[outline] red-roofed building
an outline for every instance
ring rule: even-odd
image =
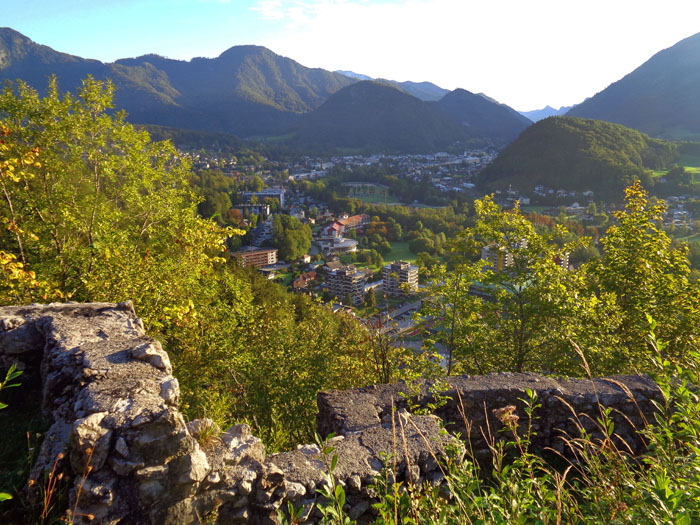
[[[298,278],[293,281],[292,286],[294,290],[302,290],[307,288],[310,282],[314,281],[316,278],[316,271],[310,271],[300,275]]]
[[[343,228],[342,233],[362,227],[370,223],[370,216],[366,214],[359,214],[337,221]]]
[[[337,220],[325,226],[322,231],[323,236],[330,237],[340,237],[348,231],[357,229],[365,226],[370,223],[370,216],[366,214],[361,214]]]
[[[344,230],[342,225],[339,221],[335,221],[323,227],[322,232],[323,237],[340,237]]]

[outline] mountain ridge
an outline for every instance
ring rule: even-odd
[[[414,96],[395,83],[382,80],[356,82],[338,91],[316,110],[302,117],[291,142],[309,148],[332,147],[366,151],[371,150],[373,143],[377,151],[388,152],[404,151],[409,152],[426,152],[470,145],[502,146],[517,137],[531,122],[507,106],[493,103],[482,97],[461,89],[449,92],[438,101],[426,101]]]
[[[487,136],[492,140],[506,144],[517,138],[522,131],[532,124],[530,120],[508,106],[503,104],[492,102],[481,94],[475,94],[463,89],[459,88],[450,92],[436,103],[454,120],[471,130],[475,134]]]
[[[137,124],[206,132],[232,134],[245,138],[275,137],[282,142],[291,135],[298,144],[312,139],[315,132],[305,131],[308,121],[330,133],[319,142],[328,143],[327,137],[336,137],[341,141],[332,147],[358,147],[351,133],[344,134],[331,122],[319,122],[319,114],[331,119],[344,114],[352,130],[376,137],[378,149],[416,151],[468,141],[500,145],[513,139],[529,121],[519,122],[517,132],[498,128],[512,128],[515,111],[482,97],[450,102],[459,97],[430,82],[398,82],[381,79],[373,81],[394,88],[379,95],[376,88],[370,89],[373,96],[359,111],[372,126],[353,121],[346,108],[339,107],[339,100],[356,107],[352,95],[336,99],[320,113],[314,114],[338,92],[358,82],[357,78],[319,68],[308,68],[261,46],[249,45],[233,46],[214,58],[197,57],[187,61],[173,59],[151,53],[106,63],[65,54],[39,44],[8,27],[0,30],[0,79],[11,80],[20,78],[40,91],[45,89],[48,77],[56,75],[61,89],[75,92],[88,73],[99,80],[110,79],[116,85],[115,108],[126,110],[131,121]],[[377,107],[376,101],[382,99],[388,108]],[[370,146],[365,141],[360,141],[362,149]],[[403,138],[399,142],[385,133]]]
[[[380,81],[360,81],[344,88],[333,95],[315,111],[303,116],[292,140],[293,144],[313,149],[337,148],[361,151],[406,152],[425,152],[448,148],[456,143],[469,140],[471,135],[433,103],[423,101],[407,93],[395,85]]]
[[[117,88],[114,105],[126,110],[134,123],[159,125],[215,132],[233,133],[243,136],[281,133],[295,123],[298,115],[318,108],[333,92],[355,81],[345,76],[320,69],[309,68],[260,46],[233,46],[214,58],[194,58],[188,61],[175,60],[153,54],[121,59],[108,63],[68,55],[39,44],[10,28],[0,28],[0,80],[13,80],[20,78],[39,91],[45,89],[49,75],[57,75],[61,89],[75,91],[83,78],[89,74],[100,80],[111,79]]]
[[[570,110],[566,115],[604,120],[621,124],[661,138],[695,140],[700,139],[700,106],[697,95],[700,91],[700,33],[697,33],[664,50],[659,51],[637,68],[592,97]]]

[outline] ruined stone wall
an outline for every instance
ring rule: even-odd
[[[314,505],[325,479],[317,445],[303,445],[292,451],[267,456],[260,440],[252,435],[247,425],[236,425],[203,447],[196,439],[208,426],[201,420],[186,423],[178,408],[179,388],[167,355],[159,343],[147,336],[130,303],[112,304],[94,303],[0,308],[0,369],[16,362],[30,374],[41,374],[43,397],[37,401],[52,421],[30,477],[38,481],[56,465],[74,480],[69,509],[75,508],[75,522],[181,524],[217,520],[221,523],[273,523],[278,509],[289,501],[304,509],[304,517],[313,523],[320,517]],[[364,523],[373,519],[369,487],[388,454],[396,454],[397,477],[438,484],[442,476],[437,462],[454,436],[442,431],[438,416],[412,415],[406,410],[408,396],[417,407],[435,401],[430,383],[422,383],[418,393],[401,383],[340,392],[319,393],[317,425],[321,435],[336,434],[331,440],[339,459],[335,474],[345,488],[350,516]],[[647,377],[629,376],[595,380],[556,380],[531,374],[494,374],[486,377],[450,377],[443,395],[451,398],[435,412],[451,432],[469,436],[477,453],[486,454],[488,430],[496,437],[501,426],[492,411],[512,404],[521,417],[526,388],[537,392],[541,406],[538,410],[536,448],[566,451],[561,436],[577,432],[572,414],[577,412],[580,423],[594,433],[599,401],[613,409],[617,434],[636,452],[642,445],[633,432],[652,411],[651,400],[659,397],[658,389]]]

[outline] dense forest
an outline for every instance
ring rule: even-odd
[[[578,375],[653,372],[667,400],[653,426],[644,431],[650,452],[634,460],[615,446],[603,412],[600,417],[603,438],[582,437],[582,455],[587,461],[570,468],[547,464],[528,450],[528,435],[512,425],[508,448],[493,447],[493,466],[481,473],[478,461],[463,449],[444,467],[451,498],[443,498],[438,488],[407,486],[377,480],[379,523],[543,522],[692,522],[700,519],[700,399],[695,388],[699,368],[697,328],[700,322],[700,284],[691,282],[687,246],[673,244],[660,225],[666,204],[651,200],[641,184],[632,180],[625,191],[625,204],[601,237],[602,255],[570,271],[564,257],[591,242],[584,236],[571,236],[563,224],[536,224],[516,208],[505,212],[489,197],[445,209],[424,211],[425,224],[406,208],[386,209],[386,235],[398,235],[406,227],[416,231],[445,227],[451,238],[441,240],[446,260],[433,266],[423,314],[435,319],[428,339],[448,351],[444,366],[431,350],[418,354],[388,345],[384,335],[346,315],[336,315],[310,297],[290,293],[232,262],[225,245],[243,232],[198,214],[202,198],[193,191],[190,167],[169,142],[156,142],[124,121],[124,114],[109,115],[113,86],[87,78],[76,95],[60,95],[52,81],[44,98],[22,83],[0,92],[0,222],[0,304],[58,301],[133,301],[150,335],[162,340],[169,352],[182,390],[181,410],[190,418],[208,416],[224,427],[247,421],[272,451],[312,440],[317,391],[456,373],[484,373],[502,370]],[[489,267],[478,256],[485,246],[509,256],[504,268]],[[654,151],[634,150],[652,163],[666,158],[672,150],[647,144]],[[294,250],[308,237],[298,223],[280,219],[276,230],[300,231]]]

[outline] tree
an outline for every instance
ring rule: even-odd
[[[37,280],[35,272],[27,269],[27,258],[24,246],[24,237],[31,239],[37,237],[32,233],[21,229],[17,221],[18,215],[14,208],[15,204],[13,195],[17,186],[26,185],[33,176],[26,169],[32,167],[40,167],[40,163],[36,159],[38,153],[37,149],[21,152],[18,157],[11,157],[8,153],[10,149],[6,140],[0,139],[0,187],[2,191],[3,203],[6,207],[6,213],[0,216],[0,223],[2,227],[0,238],[4,236],[15,239],[13,244],[6,250],[0,250],[0,303],[19,302],[29,301],[39,296],[45,299],[49,294],[47,284]],[[0,123],[0,137],[9,137],[12,131]],[[58,295],[54,292],[50,295]]]
[[[227,222],[228,212],[232,206],[229,196],[226,193],[218,192],[207,195],[203,201],[199,203],[197,209],[201,216],[207,218],[212,218],[222,223]]]
[[[419,267],[419,268],[424,269],[429,272],[433,270],[440,262],[439,258],[433,256],[426,252],[421,252],[417,254],[416,263]]]
[[[588,332],[581,327],[593,318],[601,324],[602,308],[594,309],[596,303],[586,291],[582,274],[571,272],[558,263],[578,247],[587,243],[588,239],[578,239],[559,245],[554,241],[569,238],[566,228],[560,225],[549,231],[539,231],[521,214],[518,205],[512,211],[502,211],[489,197],[474,202],[477,215],[475,234],[502,262],[502,267],[492,267],[481,276],[480,281],[493,300],[483,302],[482,316],[487,324],[498,329],[489,331],[483,342],[506,351],[499,358],[499,367],[515,371],[532,370],[554,370],[568,373],[576,361],[567,359],[571,354],[568,340],[573,337],[588,337]],[[585,346],[587,341],[577,341]]]
[[[437,335],[428,342],[442,345],[445,350],[447,376],[451,374],[457,360],[460,364],[459,369],[460,373],[485,373],[488,369],[480,352],[483,347],[478,344],[479,332],[483,325],[480,317],[481,299],[469,293],[473,283],[479,279],[483,267],[482,263],[473,264],[469,261],[476,247],[473,232],[465,231],[449,245],[449,270],[447,265],[435,265],[430,273],[430,281],[428,297],[423,303],[422,314],[436,318]]]
[[[394,241],[401,241],[403,237],[403,231],[400,223],[395,222],[390,225],[389,236],[389,240]]]
[[[281,260],[290,261],[296,259],[310,251],[312,234],[309,224],[302,224],[300,220],[294,217],[287,215],[275,215],[273,219],[273,225],[274,245],[279,251],[279,256]]]
[[[636,367],[644,369],[649,350],[644,343],[648,329],[648,314],[658,323],[658,337],[668,342],[667,353],[679,356],[689,349],[696,347],[695,339],[700,301],[699,286],[690,284],[688,278],[690,271],[687,248],[683,245],[674,247],[662,227],[666,206],[663,201],[650,202],[647,193],[637,180],[633,185],[625,190],[625,210],[614,213],[617,223],[610,227],[602,238],[603,256],[600,260],[592,260],[590,267],[599,294],[607,293],[613,296],[622,318],[619,335],[623,351],[619,355],[620,365],[628,369]]]
[[[417,254],[423,252],[434,253],[435,249],[435,244],[433,240],[429,238],[425,237],[420,237],[409,241],[409,249],[412,253]]]
[[[248,184],[249,191],[256,192],[261,192],[264,187],[264,183],[262,179],[256,174],[249,179]]]
[[[475,202],[476,224],[447,244],[448,265],[439,266],[430,275],[430,300],[426,301],[428,313],[436,318],[437,335],[435,340],[445,347],[448,370],[483,373],[494,370],[571,372],[577,370],[577,359],[568,342],[572,338],[585,346],[590,342],[599,343],[603,339],[587,327],[609,327],[615,322],[607,303],[596,298],[587,290],[584,272],[570,272],[558,262],[585,240],[574,241],[560,245],[554,241],[569,237],[563,225],[551,231],[537,230],[532,222],[522,215],[518,207],[513,210],[502,211],[489,196]]]
[[[376,305],[376,298],[374,288],[370,288],[365,295],[365,299],[364,303],[367,308],[374,308]]]
[[[18,158],[33,149],[41,152],[42,164],[30,166],[31,172],[21,184],[5,185],[5,201],[0,215],[15,225],[13,234],[0,235],[0,248],[16,256],[56,293],[48,298],[120,301],[131,298],[150,327],[159,326],[168,315],[168,307],[179,311],[188,308],[190,292],[218,261],[226,238],[233,232],[196,217],[197,198],[189,187],[189,165],[179,157],[171,144],[151,142],[147,133],[137,130],[124,121],[124,114],[108,115],[113,93],[112,85],[87,78],[77,96],[60,96],[55,78],[50,82],[47,96],[43,98],[25,84],[7,85],[0,95],[0,121],[13,132],[5,138],[6,157]]]
[[[385,265],[384,258],[383,260],[382,254],[379,253],[373,250],[373,263],[377,268],[381,270]]]

